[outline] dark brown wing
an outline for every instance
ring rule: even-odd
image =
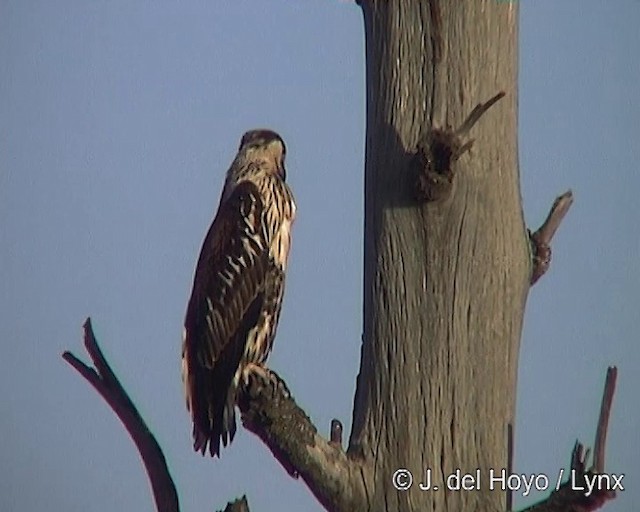
[[[220,440],[225,445],[232,440],[235,433],[234,405],[235,393],[233,381],[244,351],[248,332],[257,324],[264,300],[265,277],[269,263],[268,241],[265,227],[262,202],[257,187],[249,182],[242,182],[233,191],[230,197],[221,205],[204,241],[196,269],[192,293],[186,314],[183,359],[187,404],[191,412],[194,424],[194,448],[204,454],[208,444],[211,455],[219,454]]]

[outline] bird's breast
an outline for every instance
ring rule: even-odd
[[[284,219],[277,234],[277,254],[275,256],[276,261],[280,262],[283,269],[286,268],[291,242],[291,233],[292,219]]]

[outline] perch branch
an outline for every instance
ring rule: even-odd
[[[524,510],[523,512],[591,512],[601,508],[606,502],[615,498],[615,489],[622,489],[622,475],[604,474],[605,451],[606,437],[617,376],[617,367],[608,367],[594,447],[594,452],[591,468],[586,468],[589,450],[584,451],[584,446],[577,441],[571,453],[571,471],[568,479],[545,500]]]
[[[142,459],[150,481],[156,506],[158,512],[179,512],[179,501],[175,486],[170,474],[164,455],[158,443],[106,360],[95,338],[90,319],[87,319],[83,326],[84,334],[84,345],[93,362],[95,369],[88,366],[71,353],[67,351],[62,354],[63,359],[67,362],[86,379],[110,406],[124,425],[134,442]]]
[[[551,259],[551,242],[559,226],[566,215],[573,202],[573,196],[570,190],[556,198],[546,219],[540,228],[534,233],[529,233],[532,246],[533,256],[533,269],[531,279],[531,286],[548,271]]]
[[[238,400],[238,404],[242,414],[243,425],[262,440],[291,476],[295,478],[302,477],[308,487],[323,506],[329,510],[356,510],[359,504],[365,503],[362,482],[363,464],[347,456],[340,446],[328,441],[318,434],[317,429],[306,414],[294,401],[281,378],[270,369],[268,378],[254,372]]]

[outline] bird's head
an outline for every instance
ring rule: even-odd
[[[274,131],[267,129],[256,129],[245,132],[241,140],[238,154],[242,155],[243,159],[256,161],[263,160],[273,164],[273,169],[283,180],[286,179],[285,161],[286,153],[286,147],[282,138]]]

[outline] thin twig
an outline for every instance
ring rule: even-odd
[[[476,106],[457,130],[455,133],[458,137],[462,137],[467,134],[480,118],[498,101],[505,96],[505,91],[501,91],[484,103],[480,103]]]
[[[119,391],[124,391],[120,385],[114,373],[103,354],[98,344],[93,331],[90,318],[88,318],[83,325],[84,341],[85,348],[90,356],[97,371],[97,373],[104,382],[113,387],[119,387]],[[124,396],[128,397],[125,391]]]
[[[62,354],[63,359],[69,363],[75,370],[87,380],[109,405],[121,421],[133,440],[141,456],[151,484],[156,506],[158,512],[179,512],[179,502],[175,485],[172,479],[162,450],[143,419],[106,360],[95,338],[89,318],[83,326],[84,332],[84,345],[98,371],[88,366],[71,353],[67,351]]]

